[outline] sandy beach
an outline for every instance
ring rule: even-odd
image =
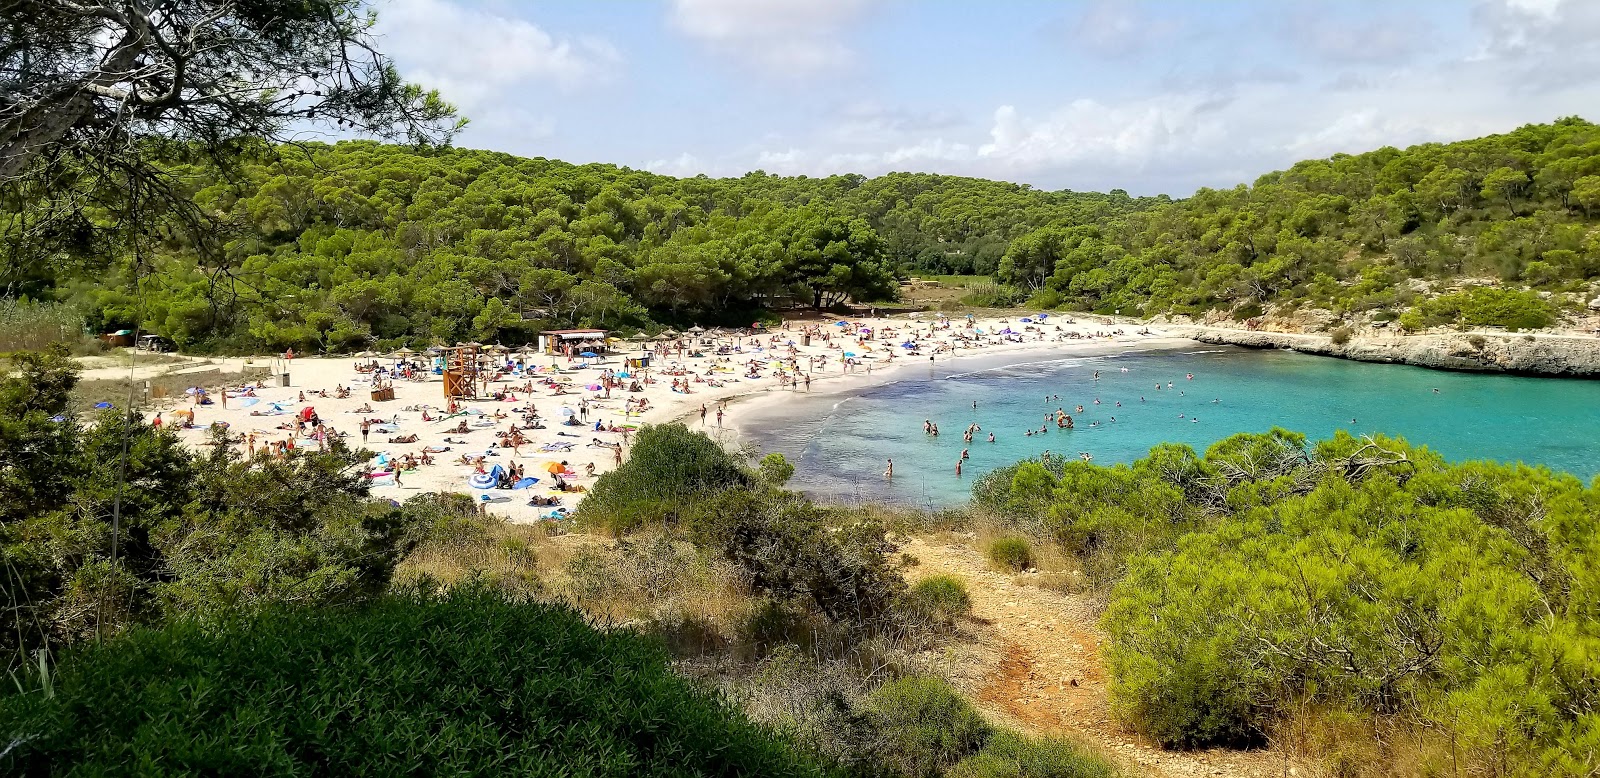
[[[488,385],[504,399],[461,400],[452,414],[431,357],[424,354],[408,358],[421,368],[414,376],[393,378],[394,400],[372,401],[373,373],[357,370],[374,362],[388,370],[401,361],[395,358],[313,357],[289,360],[290,387],[230,385],[227,400],[212,390],[209,404],[197,404],[194,396],[159,402],[147,418],[159,413],[169,426],[192,410],[195,424],[179,431],[185,441],[200,449],[212,424],[225,423],[231,436],[252,439],[258,454],[290,440],[299,448],[319,446],[316,436],[296,424],[311,408],[327,435],[339,435],[349,447],[372,450],[373,496],[401,500],[429,492],[469,492],[485,502],[488,511],[517,522],[532,522],[575,507],[583,493],[552,491],[554,465],[565,464],[563,479],[574,488],[585,488],[628,453],[632,427],[687,418],[697,427],[703,405],[707,431],[733,428],[742,405],[727,402],[742,396],[790,393],[870,385],[905,367],[1010,352],[1069,353],[1123,343],[1171,340],[1169,334],[1133,323],[1062,315],[951,320],[924,313],[890,318],[808,319],[742,336],[686,334],[674,340],[637,343],[614,341],[611,353],[600,358],[506,354],[496,360],[508,370]],[[539,482],[521,489],[475,488],[470,479],[515,464]],[[629,370],[624,359],[651,352],[650,371]],[[433,462],[395,473],[395,463],[422,459],[425,451]],[[560,506],[528,504],[534,498],[560,497]],[[243,370],[243,358],[223,361],[223,370]],[[616,381],[607,393],[601,382],[608,369]],[[272,360],[260,357],[249,360],[258,367]],[[510,445],[513,428],[523,442]],[[362,420],[370,427],[363,447]]]

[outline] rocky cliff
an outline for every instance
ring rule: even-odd
[[[1587,377],[1600,376],[1600,338],[1547,334],[1463,333],[1400,335],[1387,333],[1354,335],[1340,345],[1330,335],[1263,331],[1204,326],[1169,326],[1165,331],[1206,343],[1236,345],[1254,348],[1277,348],[1362,361],[1406,364],[1441,369]]]

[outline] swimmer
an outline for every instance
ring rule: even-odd
[[[1194,374],[1192,373],[1187,373],[1186,376],[1188,380],[1193,380]]]
[[[1435,394],[1440,394],[1440,389],[1436,388],[1433,388],[1432,391]]]
[[[988,442],[992,443],[996,442],[995,434],[991,432],[988,436]]]
[[[1111,417],[1110,418],[1110,422],[1115,423],[1116,421],[1115,417],[1113,416]]]
[[[1185,418],[1185,414],[1180,413],[1179,415],[1178,413],[1178,418],[1181,419]]]
[[[886,459],[886,468],[884,472],[884,477],[887,479],[892,479],[893,473],[893,464],[892,459]]]
[[[1119,407],[1118,408],[1122,407],[1122,405],[1120,401],[1115,402],[1115,407]]]
[[[1213,404],[1219,404],[1220,402],[1220,398],[1217,398],[1213,400]]]
[[[1198,423],[1198,418],[1192,418],[1191,421],[1191,423]]]
[[[1141,396],[1140,398],[1140,402],[1143,403],[1147,402],[1146,401],[1144,396]]]
[[[955,475],[960,478],[962,471],[962,460],[958,460],[955,466]]]

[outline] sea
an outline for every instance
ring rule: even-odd
[[[1095,464],[1131,463],[1162,442],[1185,443],[1199,452],[1231,434],[1283,427],[1320,440],[1341,429],[1357,434],[1383,433],[1429,447],[1451,461],[1486,459],[1542,465],[1590,480],[1600,471],[1600,381],[1441,371],[1408,366],[1365,363],[1281,351],[1195,344],[1172,349],[1117,349],[1095,355],[1018,354],[977,357],[900,370],[879,384],[796,394],[781,401],[732,406],[742,442],[765,453],[780,452],[797,467],[790,487],[829,502],[884,502],[933,509],[965,504],[973,482],[987,471],[1047,452],[1073,458],[1087,453]],[[1045,417],[1060,408],[1073,417],[1074,429],[1061,430]],[[972,423],[981,428],[967,444],[962,433]],[[894,462],[893,480],[882,477],[888,459]],[[925,421],[938,425],[938,437],[924,432]],[[964,448],[969,453],[958,476],[955,466]]]

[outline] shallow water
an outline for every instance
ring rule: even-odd
[[[1074,456],[1087,451],[1096,463],[1131,462],[1160,442],[1184,442],[1199,451],[1230,434],[1282,426],[1319,440],[1342,428],[1358,434],[1381,432],[1429,446],[1451,460],[1491,459],[1541,464],[1588,479],[1600,471],[1600,381],[1443,372],[1405,366],[1363,363],[1291,353],[1196,344],[1178,349],[1057,358],[1033,354],[964,361],[898,374],[893,382],[845,394],[797,395],[792,401],[749,408],[738,420],[742,435],[766,452],[781,452],[798,467],[790,486],[827,500],[885,500],[930,508],[964,503],[974,480],[987,471],[1045,452]],[[1075,429],[1031,435],[1058,406],[1074,417]],[[968,445],[961,435],[969,422],[983,427]],[[964,447],[971,452],[959,478],[953,469]],[[894,459],[894,480],[887,483],[882,476],[886,458]],[[940,426],[938,438],[923,433],[925,418]]]

